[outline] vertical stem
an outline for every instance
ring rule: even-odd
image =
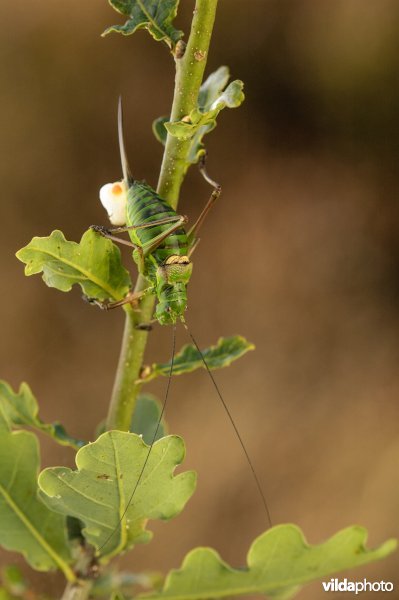
[[[91,581],[87,580],[87,581],[76,583],[75,584],[69,583],[65,589],[63,594],[61,600],[86,600],[89,598],[90,592],[92,585]]]
[[[137,396],[141,386],[138,382],[148,336],[148,332],[135,329],[136,324],[148,322],[152,317],[155,300],[154,296],[147,296],[139,303],[138,310],[126,309],[126,320],[120,356],[106,425],[108,429],[129,430]],[[171,121],[179,120],[196,107],[200,85],[203,79],[215,17],[218,0],[196,0],[190,35],[183,58],[176,58],[176,72],[174,94],[171,115]],[[165,147],[157,191],[176,210],[180,190],[186,171],[186,161],[190,146],[190,141],[182,141],[168,134]],[[142,291],[149,283],[140,275],[134,291]]]
[[[141,323],[149,322],[152,317],[154,302],[153,296],[147,296],[140,302],[140,311],[133,310],[130,306],[125,309],[125,323],[120,354],[106,426],[108,430],[113,429],[129,431],[137,397],[140,387],[136,382],[139,378],[148,335],[147,331],[137,329],[136,326]],[[135,289],[144,289],[148,284],[140,277]]]
[[[170,120],[177,121],[190,113],[197,105],[198,93],[202,82],[208,56],[209,46],[213,28],[218,0],[197,0],[195,7],[191,30],[184,56],[180,59],[176,59],[176,71],[174,95]],[[165,148],[158,185],[158,193],[168,201],[171,206],[176,209],[178,202],[179,194],[186,170],[186,161],[190,146],[190,140],[180,140],[168,133]]]

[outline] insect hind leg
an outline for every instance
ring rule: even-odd
[[[207,155],[206,152],[199,160],[199,170],[201,174],[207,183],[211,185],[216,191],[219,191],[219,196],[221,192],[221,185],[212,179],[209,175],[206,169],[206,165]]]
[[[134,292],[132,289],[126,296],[120,300],[111,302],[109,301],[102,301],[95,298],[91,298],[83,295],[84,300],[90,304],[96,305],[103,310],[107,311],[116,308],[123,306],[126,304],[133,304],[135,303],[148,293],[149,290],[144,290],[140,292]]]
[[[134,249],[138,254],[138,268],[140,273],[144,273],[144,258],[158,247],[167,237],[188,221],[186,216],[176,215],[152,221],[140,225],[136,225],[107,227],[99,225],[91,225],[90,229],[111,240]],[[159,225],[170,224],[172,225],[164,232],[158,236],[151,242],[147,245],[143,247],[133,243],[133,242],[115,236],[114,233],[121,233],[133,230],[143,229]]]
[[[179,214],[175,216],[167,217],[148,222],[143,224],[137,225],[114,226],[108,227],[103,226],[99,225],[91,225],[90,228],[102,235],[109,237],[109,235],[116,233],[123,233],[132,230],[144,229],[150,227],[178,221],[182,218]]]
[[[218,183],[211,179],[207,172],[205,165],[206,159],[206,155],[200,158],[199,170],[206,182],[214,188],[211,195],[196,221],[188,232],[188,240],[190,247],[190,251],[189,256],[193,253],[199,241],[197,235],[199,230],[216,201],[220,197],[222,190],[222,186]]]

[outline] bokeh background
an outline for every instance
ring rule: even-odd
[[[399,265],[398,152],[399,130],[399,3],[395,0],[221,0],[207,71],[228,63],[233,77],[244,79],[247,98],[242,108],[221,114],[217,130],[208,139],[210,174],[223,184],[223,196],[203,229],[191,286],[188,322],[202,347],[216,341],[219,336],[240,333],[256,344],[256,350],[216,376],[250,452],[267,495],[274,523],[294,522],[302,526],[311,544],[320,542],[341,528],[356,522],[369,528],[371,546],[399,533],[399,373]],[[168,112],[173,88],[173,62],[167,50],[143,32],[127,39],[116,35],[101,39],[100,32],[122,19],[103,1],[57,3],[49,0],[1,2],[1,129],[2,133],[1,188],[1,376],[15,386],[26,379],[39,399],[44,420],[61,420],[70,432],[87,440],[106,411],[117,360],[124,315],[120,312],[105,314],[83,303],[77,290],[67,295],[47,288],[38,277],[27,279],[13,253],[32,238],[61,227],[68,239],[77,240],[90,224],[107,222],[97,198],[100,185],[120,178],[116,128],[117,96],[123,93],[128,152],[135,176],[156,184],[162,149],[151,133],[151,120]],[[188,446],[185,466],[199,471],[198,492],[175,522],[150,524],[156,535],[151,545],[139,547],[121,561],[126,568],[164,571],[179,565],[186,552],[196,545],[212,545],[233,565],[243,565],[249,542],[265,528],[265,516],[243,454],[204,371],[174,379],[167,416],[171,432],[182,434]],[[210,192],[193,168],[182,189],[181,212],[196,217]],[[398,586],[398,555],[353,573],[351,577],[393,581]],[[147,361],[168,358],[171,329],[158,327],[151,335]],[[42,465],[73,464],[73,453],[42,439]],[[58,596],[63,586],[60,576],[31,574],[37,588]],[[183,0],[178,21],[187,32],[194,2]],[[319,582],[302,590],[298,598],[316,600],[324,596]],[[165,380],[151,385],[152,392],[163,395]],[[183,329],[179,330],[179,346],[187,341]],[[11,558],[2,553],[2,565]]]

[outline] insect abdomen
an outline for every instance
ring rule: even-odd
[[[144,183],[134,182],[128,191],[127,204],[127,225],[142,225],[169,217],[175,217],[177,214],[152,188]],[[170,255],[186,255],[188,250],[187,243],[187,236],[183,226],[165,238],[152,255],[159,264],[163,263]],[[172,221],[164,224],[146,228],[129,231],[132,242],[142,247],[149,244],[160,234],[168,230],[173,225]]]

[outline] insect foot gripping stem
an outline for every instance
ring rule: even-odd
[[[89,304],[92,305],[96,306],[103,310],[109,310],[110,306],[110,302],[106,301],[101,301],[95,298],[86,296],[87,295],[82,295],[82,299]]]
[[[106,226],[98,225],[90,225],[90,227],[89,228],[99,234],[105,237],[111,234],[110,230],[105,227]]]

